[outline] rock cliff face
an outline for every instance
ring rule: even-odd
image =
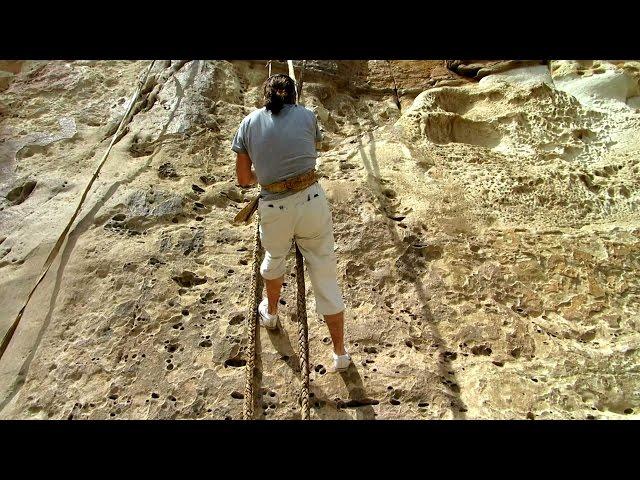
[[[623,61],[452,61],[307,61],[302,102],[316,113],[326,138],[317,164],[333,210],[340,282],[346,302],[346,338],[357,368],[342,376],[325,372],[332,348],[326,327],[315,313],[314,293],[307,277],[313,418],[484,419],[637,418],[640,406],[640,216],[639,212],[640,62]],[[259,105],[266,61],[159,61],[152,71],[133,119],[112,152],[50,270],[32,298],[0,364],[0,418],[241,418],[253,226],[233,226],[231,219],[255,191],[236,188],[231,139],[241,119]],[[147,62],[113,61],[0,62],[0,335],[5,336],[111,139]],[[295,278],[287,274],[281,309],[284,333],[259,332],[258,418],[299,418],[295,312]],[[273,62],[274,72],[286,72],[286,63]]]

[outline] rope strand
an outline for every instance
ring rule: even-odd
[[[262,281],[260,273],[260,256],[262,248],[259,231],[259,220],[256,225],[255,236],[255,244],[252,267],[252,278],[251,282],[252,302],[252,308],[248,324],[248,342],[247,346],[248,350],[247,356],[245,386],[243,414],[243,419],[248,420],[253,419],[254,411],[254,395],[253,386],[255,373],[256,345],[258,322],[258,307],[262,294]]]
[[[308,328],[306,306],[305,284],[303,264],[303,257],[296,243],[295,247],[296,265],[297,295],[297,309],[299,358],[302,380],[300,400],[302,420],[310,420],[309,397],[309,361],[308,338]]]

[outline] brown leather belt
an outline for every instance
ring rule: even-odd
[[[314,169],[297,176],[262,186],[264,189],[271,193],[280,193],[288,191],[296,192],[304,189],[317,182],[319,178],[315,169]],[[259,194],[249,202],[234,218],[234,223],[248,223],[249,220],[258,207],[259,199]]]

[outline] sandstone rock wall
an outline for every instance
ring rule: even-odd
[[[371,61],[307,61],[302,102],[316,112],[326,138],[317,164],[333,210],[340,282],[345,295],[347,345],[358,367],[343,376],[326,373],[332,347],[325,324],[315,313],[313,290],[307,277],[312,373],[312,418],[536,418],[630,418],[638,415],[640,229],[638,212],[639,62],[503,61]],[[231,219],[254,192],[236,187],[231,139],[242,117],[259,106],[266,61],[173,61],[156,63],[132,121],[113,150],[54,264],[32,299],[0,365],[0,418],[241,418],[253,226],[232,226]],[[0,335],[9,328],[108,144],[146,62],[114,61],[0,63],[0,191]],[[281,308],[284,333],[259,332],[259,418],[299,418],[294,277],[287,275]],[[274,61],[274,72],[286,72],[285,61]]]

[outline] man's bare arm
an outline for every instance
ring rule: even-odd
[[[257,182],[257,178],[254,171],[251,169],[252,163],[250,158],[248,154],[244,153],[237,153],[236,166],[236,172],[238,183],[241,187],[249,187],[254,186]]]

